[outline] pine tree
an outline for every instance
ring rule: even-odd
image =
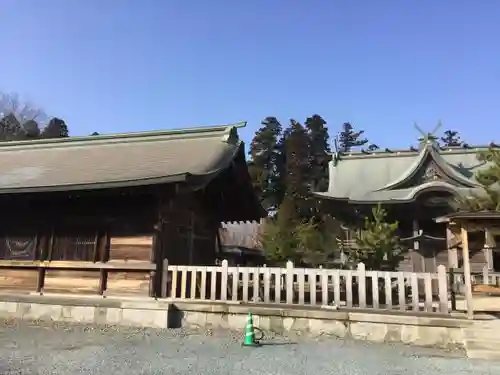
[[[23,127],[25,139],[35,139],[39,138],[41,133],[40,128],[38,124],[35,120],[29,120],[23,124]]]
[[[34,107],[26,102],[22,102],[17,94],[6,94],[0,92],[0,141],[21,140],[30,140],[42,137],[46,138],[63,137],[68,137],[68,128],[64,121],[57,118],[54,118],[47,124],[42,132],[40,128],[40,124],[45,124],[47,119],[46,114],[41,109]]]
[[[285,161],[286,175],[284,180],[286,185],[286,190],[283,202],[287,201],[286,204],[295,209],[294,215],[300,220],[310,218],[312,214],[309,207],[310,193],[310,179],[309,156],[309,138],[305,128],[295,120],[291,120],[289,129],[285,141]]]
[[[326,191],[328,187],[328,172],[329,152],[330,152],[328,131],[326,121],[320,116],[316,114],[306,119],[305,126],[308,131],[309,139],[309,152],[310,174],[309,176],[312,190],[317,191]]]
[[[366,217],[363,230],[356,239],[357,249],[350,254],[351,261],[356,264],[363,261],[367,270],[381,270],[394,271],[401,261],[403,254],[403,248],[400,243],[397,233],[398,229],[398,222],[387,222],[387,212],[379,205],[372,209],[372,217]]]
[[[458,131],[450,130],[446,130],[441,138],[442,145],[446,147],[457,147],[462,145],[463,143],[459,135]]]
[[[342,125],[342,130],[339,134],[338,140],[339,152],[346,153],[350,151],[355,147],[359,147],[364,145],[369,142],[366,138],[362,138],[364,132],[363,130],[359,131],[355,131],[353,126],[348,122],[347,122]]]
[[[294,229],[295,247],[296,245],[295,251],[296,257],[299,258],[301,263],[308,266],[316,268],[320,266],[326,266],[334,260],[338,247],[336,243],[335,238],[332,234],[327,231],[323,230],[320,224],[311,219],[311,220],[298,224]]]
[[[298,261],[296,249],[297,247],[297,240],[294,234],[293,228],[282,220],[277,217],[267,219],[263,230],[260,236],[260,242],[267,261],[271,264],[283,265],[288,261],[296,262]],[[288,219],[286,215],[281,216]]]
[[[277,203],[275,207],[276,210],[283,201],[286,191],[286,144],[288,137],[290,133],[290,129],[283,129],[281,136],[279,137],[277,145],[275,150],[274,163],[274,169],[273,173],[272,184],[275,203],[276,201]]]
[[[500,149],[491,147],[488,151],[480,152],[477,157],[481,161],[488,162],[487,166],[484,169],[477,171],[475,176],[476,180],[483,188],[483,192],[466,197],[457,198],[455,208],[466,211],[495,211],[500,212]]]
[[[290,120],[290,124],[283,132],[276,145],[275,174],[278,182],[274,191],[280,204],[275,216],[268,220],[262,234],[262,244],[268,261],[281,263],[289,259],[297,264],[315,266],[325,264],[332,256],[337,247],[333,238],[328,231],[323,230],[323,223],[318,215],[317,200],[311,197],[311,190],[317,190],[316,186],[326,185],[328,181],[328,134],[326,128],[326,123],[318,114],[308,118],[304,126],[294,120]]]
[[[17,140],[22,139],[23,130],[20,122],[15,114],[11,112],[3,117],[0,121],[0,137],[2,141],[6,141]]]
[[[276,183],[279,183],[277,167],[276,163],[279,157],[278,144],[280,136],[282,132],[282,127],[278,120],[274,117],[266,117],[262,122],[262,126],[255,134],[250,146],[249,154],[251,158],[249,165],[249,172],[252,178],[255,191],[260,197],[263,207],[268,210],[275,210],[278,206],[280,202],[276,192],[278,188]]]
[[[67,126],[64,120],[54,117],[49,122],[43,130],[41,134],[41,138],[60,138],[69,136],[69,131]]]
[[[290,221],[284,222],[283,219],[286,215],[282,215],[281,218],[268,219],[260,239],[266,258],[271,263],[282,264],[289,260],[297,264],[314,267],[325,266],[333,260],[338,248],[335,242],[334,236],[327,232],[321,231],[318,225],[311,220],[292,225],[289,225]]]

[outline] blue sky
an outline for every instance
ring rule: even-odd
[[[500,121],[500,49],[497,44],[500,33],[500,1],[392,0],[367,1],[271,0],[236,1],[224,0],[43,0],[0,0],[0,39],[3,51],[0,63],[0,91],[18,93],[50,114],[66,119],[72,135],[106,132],[134,131],[230,123],[245,120],[250,123],[242,135],[248,141],[264,116],[274,115],[286,123],[290,117],[300,121],[317,112],[327,120],[332,134],[347,120],[363,130],[372,141],[382,146],[407,146],[419,136],[412,125],[414,121],[428,131],[441,119],[444,128],[458,129],[468,142],[478,144],[500,139],[497,128]]]

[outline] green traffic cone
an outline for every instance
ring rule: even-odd
[[[243,346],[251,346],[255,347],[260,346],[260,344],[255,338],[252,313],[248,313],[246,326],[245,331],[245,336]]]

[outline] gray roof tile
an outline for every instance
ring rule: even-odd
[[[358,153],[340,157],[340,160],[331,160],[329,171],[330,175],[328,191],[314,193],[320,197],[334,199],[341,199],[360,202],[401,201],[413,200],[417,194],[427,188],[458,191],[466,195],[479,188],[474,176],[477,171],[485,167],[485,163],[477,160],[477,153],[482,149],[459,149],[439,150],[431,146],[424,148],[419,152],[404,151],[400,152],[364,154]],[[432,157],[438,166],[443,169],[448,176],[464,187],[457,188],[445,182],[431,182],[415,187],[398,188],[421,168],[428,157]]]
[[[0,143],[0,193],[59,190],[155,183],[166,181],[181,180],[190,175],[202,176],[216,172],[230,163],[241,146],[236,129],[244,124],[190,129],[69,138]]]

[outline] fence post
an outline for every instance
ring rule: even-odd
[[[489,272],[488,265],[485,265],[483,268],[483,279],[482,284],[485,285],[489,285]]]
[[[226,302],[227,298],[228,278],[228,260],[224,259],[221,264],[221,300]]]
[[[293,304],[294,290],[294,266],[292,262],[291,261],[287,261],[286,266],[286,303],[289,304]]]
[[[164,259],[163,262],[162,274],[161,281],[161,298],[165,298],[167,297],[168,279],[168,259]]]
[[[446,269],[445,265],[440,265],[437,267],[438,275],[438,283],[439,305],[439,311],[446,314],[449,312],[448,305],[448,287]]]
[[[451,307],[451,311],[456,311],[456,294],[455,289],[456,291],[455,278],[455,274],[454,269],[452,266],[449,270],[449,287],[450,293]]]
[[[365,264],[363,263],[359,263],[357,267],[358,283],[358,303],[360,308],[366,308],[366,277]]]

